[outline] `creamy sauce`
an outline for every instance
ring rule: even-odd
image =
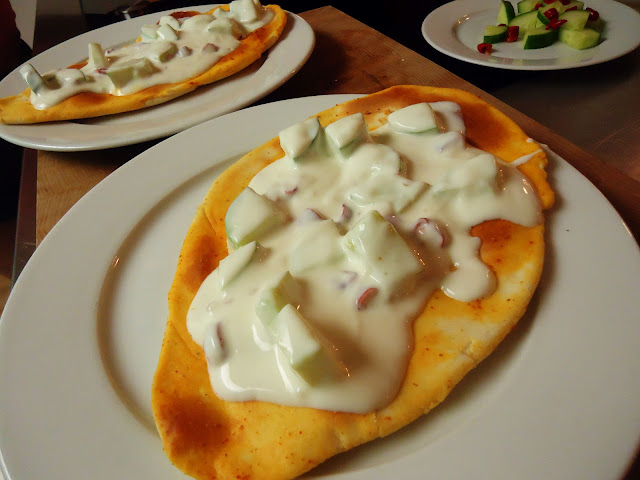
[[[274,15],[271,11],[262,7],[258,0],[236,0],[231,3],[229,12],[217,8],[212,14],[203,14],[177,19],[170,16],[161,17],[157,25],[146,25],[142,27],[141,42],[105,51],[97,44],[89,44],[89,62],[80,69],[59,69],[40,76],[31,65],[25,65],[20,72],[32,90],[30,100],[36,109],[46,109],[73,95],[83,92],[105,93],[119,96],[131,94],[155,85],[181,82],[201,74],[213,66],[223,57],[237,48],[244,36],[270,22]]]
[[[391,403],[402,381],[413,343],[412,323],[436,288],[457,300],[468,301],[488,295],[496,288],[492,272],[478,257],[479,239],[470,236],[471,227],[486,220],[502,218],[531,227],[541,220],[539,201],[531,185],[518,170],[487,153],[468,146],[459,105],[449,102],[439,102],[401,110],[383,126],[369,133],[361,115],[349,116],[324,129],[313,118],[280,133],[281,143],[287,154],[258,173],[228,210],[226,224],[232,252],[202,284],[188,312],[187,327],[195,342],[204,347],[213,389],[219,397],[231,401],[258,400],[338,411],[365,413]]]

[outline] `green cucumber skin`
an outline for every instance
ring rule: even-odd
[[[510,1],[506,0],[502,0],[500,6],[497,19],[497,24],[504,24],[508,25],[512,19],[516,16],[514,8]]]
[[[543,48],[552,45],[558,38],[558,34],[557,30],[547,30],[544,28],[540,28],[531,30],[525,34],[524,41],[524,49],[534,49]]]
[[[574,10],[572,11],[568,11],[563,13],[559,16],[559,20],[566,20],[566,23],[561,26],[560,29],[573,30],[583,30],[588,22],[589,12],[584,10]]]

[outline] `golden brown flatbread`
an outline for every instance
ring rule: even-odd
[[[265,6],[274,13],[274,18],[267,24],[243,38],[239,47],[222,58],[207,71],[195,77],[179,83],[156,85],[135,93],[119,96],[109,94],[89,92],[80,93],[44,110],[37,110],[29,101],[31,90],[27,89],[18,95],[0,99],[0,123],[11,124],[25,124],[95,117],[132,111],[160,104],[186,94],[201,86],[209,84],[228,77],[244,69],[257,60],[263,53],[274,45],[282,33],[287,21],[287,13],[275,4]],[[79,69],[87,62],[70,67]],[[228,10],[228,4],[217,8]],[[214,9],[206,13],[212,13]]]
[[[166,454],[180,470],[198,479],[290,479],[302,474],[332,456],[397,430],[434,408],[469,371],[494,350],[523,314],[538,284],[544,261],[544,226],[524,227],[502,220],[487,221],[473,228],[472,234],[482,239],[481,257],[494,271],[498,280],[496,291],[488,297],[468,303],[453,300],[439,291],[432,296],[423,312],[414,322],[414,348],[403,383],[395,399],[385,408],[366,414],[355,414],[285,406],[256,401],[228,402],[217,398],[211,388],[203,351],[192,340],[186,328],[187,310],[201,283],[227,253],[224,219],[228,206],[259,170],[284,155],[276,138],[242,158],[216,180],[198,210],[184,242],[174,281],[169,294],[169,317],[152,393],[153,412]],[[509,162],[528,156],[529,160],[518,168],[528,176],[538,193],[543,209],[553,205],[553,192],[546,180],[547,158],[540,148],[509,118],[476,96],[460,90],[414,86],[398,86],[335,107],[318,114],[322,126],[358,111],[364,114],[370,129],[382,125],[390,112],[418,102],[454,101],[461,105],[469,143]]]

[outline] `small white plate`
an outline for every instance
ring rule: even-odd
[[[254,107],[211,120],[167,139],[125,164],[82,198],[49,233],[26,266],[13,289],[0,322],[0,463],[7,480],[132,479],[172,480],[185,478],[166,458],[151,415],[151,386],[167,317],[167,299],[181,245],[196,208],[219,173],[244,153],[276,135],[280,129],[352,97],[344,95],[301,98]],[[551,154],[549,173],[559,201],[548,215],[548,254],[540,287],[526,315],[493,354],[458,385],[442,405],[398,433],[334,458],[304,477],[317,479],[370,480],[433,478],[445,479],[480,478],[519,480],[562,479],[597,480],[619,478],[634,453],[640,431],[640,335],[638,283],[640,279],[640,250],[613,208],[595,188],[566,162]]]
[[[493,50],[490,55],[478,53],[477,44],[482,43],[484,28],[489,25],[496,25],[499,0],[454,0],[431,12],[424,20],[422,26],[422,33],[427,42],[438,51],[457,59],[471,63],[490,67],[515,70],[556,70],[582,67],[605,62],[619,57],[637,48],[640,43],[640,14],[626,5],[610,0],[585,0],[585,7],[591,7],[600,13],[601,18],[605,21],[604,40],[596,47],[584,50],[577,50],[558,42],[549,47],[532,50],[523,50],[522,40],[512,43],[503,42],[493,45]],[[515,9],[518,1],[512,0]]]
[[[132,144],[171,135],[194,125],[253,103],[278,88],[294,75],[308,59],[315,45],[315,35],[311,27],[300,17],[288,12],[287,25],[279,41],[258,60],[242,71],[226,79],[197,89],[191,93],[164,104],[142,110],[92,119],[27,125],[0,125],[0,137],[16,144],[40,150],[67,151],[96,150]],[[29,63],[42,72],[76,63],[87,58],[87,46],[89,42],[100,42],[104,47],[133,42],[137,38],[143,25],[155,22],[170,10],[134,18],[91,31],[64,42],[31,59]],[[17,94],[27,88],[17,68],[0,82],[0,98]],[[192,8],[202,12],[210,10],[215,5],[203,5]]]

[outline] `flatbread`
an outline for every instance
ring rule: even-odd
[[[201,283],[227,253],[224,219],[228,206],[259,170],[284,155],[276,138],[242,158],[216,180],[198,210],[183,245],[174,281],[169,294],[169,316],[152,393],[153,412],[166,454],[180,470],[198,479],[290,479],[302,474],[332,456],[397,430],[434,408],[468,372],[495,349],[524,313],[541,276],[544,258],[544,226],[524,227],[502,220],[487,221],[473,228],[472,234],[482,239],[481,257],[494,271],[498,280],[497,290],[488,297],[468,303],[453,300],[439,291],[432,296],[423,312],[414,322],[414,347],[403,383],[395,399],[385,408],[366,414],[355,414],[285,406],[262,402],[227,402],[217,398],[211,389],[203,352],[192,340],[186,328],[186,313]],[[413,86],[398,86],[335,107],[318,114],[323,126],[358,111],[364,114],[370,129],[382,125],[390,112],[417,102],[455,101],[461,105],[469,143],[509,162],[524,158],[529,160],[518,167],[532,182],[545,209],[553,205],[553,192],[546,180],[547,158],[541,149],[509,118],[476,96],[460,90]]]
[[[264,6],[274,13],[274,18],[267,24],[243,38],[239,47],[222,58],[208,70],[200,75],[180,83],[156,85],[132,94],[120,96],[108,94],[89,92],[80,93],[44,110],[37,110],[29,101],[31,90],[27,89],[18,95],[0,99],[0,123],[11,124],[25,124],[95,117],[138,110],[160,104],[189,93],[197,88],[226,78],[242,70],[257,60],[267,50],[273,46],[281,35],[287,22],[287,13],[276,5]],[[71,68],[81,68],[85,63],[74,65]],[[218,7],[228,10],[228,5]]]

